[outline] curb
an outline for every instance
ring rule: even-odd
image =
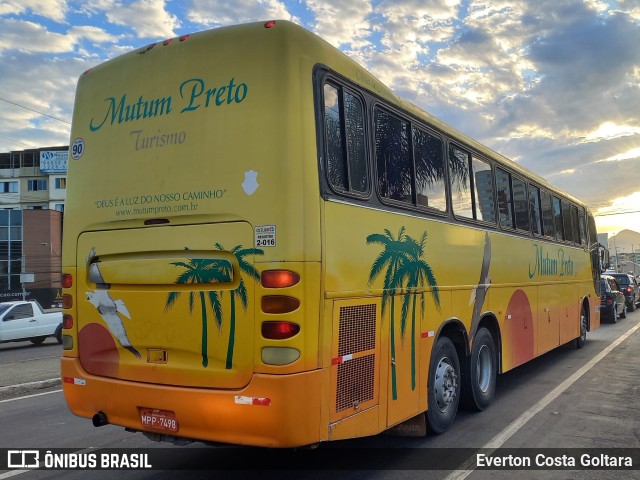
[[[53,378],[44,380],[0,387],[0,398],[8,396],[18,395],[35,391],[61,386],[61,378]]]

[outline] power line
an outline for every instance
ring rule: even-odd
[[[636,210],[634,211],[622,211],[618,212],[602,213],[594,213],[594,217],[606,216],[623,215],[627,214],[640,213],[640,210]]]
[[[1,97],[0,96],[0,100],[1,100],[5,102],[19,107],[39,114],[40,115],[48,117],[66,124],[71,125],[71,122],[69,122],[65,120],[59,118],[39,111],[25,106],[8,100]]]
[[[14,140],[10,138],[0,135],[0,138],[13,142],[19,144],[32,148],[36,148],[34,146],[20,141]]]

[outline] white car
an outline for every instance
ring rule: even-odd
[[[37,301],[15,301],[11,302],[0,303],[0,343],[5,342],[9,342],[30,340],[33,344],[38,345],[42,343],[48,336],[53,336],[57,339],[58,343],[62,343],[62,312],[45,313]]]

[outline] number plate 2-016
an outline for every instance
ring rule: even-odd
[[[142,426],[154,430],[168,432],[178,432],[178,424],[175,412],[166,410],[162,410],[150,408],[143,408],[145,407],[139,409]]]

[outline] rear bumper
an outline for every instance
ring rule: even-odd
[[[107,416],[109,423],[142,431],[165,433],[196,440],[268,447],[292,447],[312,444],[320,441],[321,387],[321,370],[289,375],[273,375],[255,374],[249,384],[241,390],[221,390],[181,387],[133,382],[89,375],[82,368],[78,359],[63,357],[61,361],[61,370],[65,398],[72,412],[81,417],[92,418],[97,412],[102,412]],[[139,407],[155,408],[175,412],[179,427],[177,433],[154,431],[142,426]],[[268,398],[270,402],[258,400],[252,404],[251,398],[261,399]]]

